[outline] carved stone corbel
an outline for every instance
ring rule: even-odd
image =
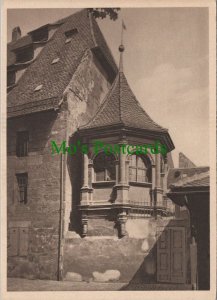
[[[82,234],[81,232],[82,237],[88,236],[87,235],[88,229],[88,219],[87,215],[82,215],[81,224],[82,222]]]
[[[119,235],[120,237],[124,237],[127,234],[125,225],[127,220],[127,216],[126,211],[123,211],[119,213],[117,217],[117,221],[119,226],[118,225]]]

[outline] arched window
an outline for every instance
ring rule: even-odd
[[[130,163],[129,164],[129,181],[134,182],[151,182],[151,163],[149,159],[145,157],[141,157],[137,155],[131,155],[129,158]]]
[[[95,173],[95,181],[111,181],[116,179],[115,164],[115,157],[112,155],[105,155],[105,153],[104,152],[100,152],[95,158],[93,162],[93,165]]]

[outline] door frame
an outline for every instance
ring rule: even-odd
[[[186,236],[186,230],[185,226],[167,226],[169,227],[158,226],[157,229],[157,282],[161,283],[165,282],[166,283],[170,283],[185,284],[186,282],[186,271],[187,267],[186,254],[187,249]],[[175,251],[173,250],[172,243],[173,236],[171,232],[176,230],[182,231],[182,236],[183,246],[181,251],[182,255],[183,267],[183,276],[182,278],[177,280],[177,277],[176,280],[172,274],[173,254]],[[165,253],[167,256],[168,269],[164,272],[159,270],[159,263],[158,265],[160,254]],[[159,238],[162,234],[162,233],[166,234],[167,242],[166,240],[167,244],[168,247],[162,250],[159,246]],[[164,279],[161,279],[160,276],[164,276]]]

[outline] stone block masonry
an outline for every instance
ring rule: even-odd
[[[94,219],[91,223],[92,228],[97,228],[94,236],[92,231],[92,235],[83,239],[76,235],[68,234],[65,239],[64,252],[64,277],[69,279],[69,274],[74,273],[85,281],[89,282],[94,281],[107,282],[111,281],[118,282],[149,283],[156,283],[157,261],[157,227],[165,228],[174,223],[174,220],[166,220],[150,218],[144,219],[128,219],[126,225],[127,236],[123,238],[119,239],[113,227],[112,222],[105,222],[105,220],[97,220],[94,225]],[[110,233],[107,235],[100,235],[100,228],[105,233]],[[184,226],[183,221],[179,221],[178,226]],[[72,275],[71,281],[76,281]]]
[[[79,170],[82,166],[78,166],[75,173],[70,161],[65,157],[63,164],[62,176],[63,186],[61,186],[61,177],[60,156],[52,156],[50,146],[52,139],[59,143],[63,140],[68,140],[76,131],[78,126],[86,122],[95,112],[108,90],[110,85],[102,68],[90,50],[86,52],[63,95],[64,100],[59,111],[41,112],[8,119],[7,137],[8,167],[7,176],[8,194],[7,201],[8,209],[7,213],[8,221],[8,277],[18,277],[48,279],[57,279],[59,271],[60,243],[60,200],[62,192],[62,231],[66,233],[70,225],[70,216],[73,216],[73,222],[80,223],[74,212],[74,206],[75,200],[72,199],[79,184]],[[22,157],[16,157],[16,135],[17,131],[29,131],[29,143],[28,156]],[[21,203],[16,175],[21,173],[28,173],[27,204]],[[76,194],[76,202],[80,196]]]
[[[60,209],[60,157],[56,158],[51,157],[49,151],[49,143],[53,136],[59,140],[65,137],[66,115],[64,111],[60,114],[50,112],[26,116],[25,118],[21,118],[13,119],[8,121],[8,135],[10,137],[8,148],[8,232],[9,236],[8,243],[8,275],[15,277],[37,278],[44,279],[56,279],[58,270],[59,223]],[[15,133],[20,130],[28,130],[30,134],[29,151],[28,156],[19,158],[15,156],[16,142]],[[28,183],[27,204],[19,203],[19,188],[17,182],[16,174],[23,173],[28,173]]]

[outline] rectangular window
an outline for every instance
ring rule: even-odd
[[[129,168],[129,177],[130,181],[136,181],[136,168],[131,168],[133,167]]]
[[[103,171],[98,171],[96,174],[96,181],[105,181],[105,170],[101,170]]]
[[[146,180],[146,171],[143,169],[138,169],[137,172],[137,181],[140,182],[145,182]]]
[[[16,174],[19,190],[20,198],[20,202],[26,204],[27,202],[27,194],[28,178],[28,174],[26,173],[19,173],[21,174]]]
[[[144,161],[141,157],[134,155],[132,155],[131,157],[130,155],[129,173],[129,181],[142,182],[149,182],[149,180],[147,176],[147,168]]]
[[[28,131],[20,131],[22,132],[17,132],[16,149],[16,153],[17,157],[23,157],[28,155],[28,147],[29,139],[29,135]]]

